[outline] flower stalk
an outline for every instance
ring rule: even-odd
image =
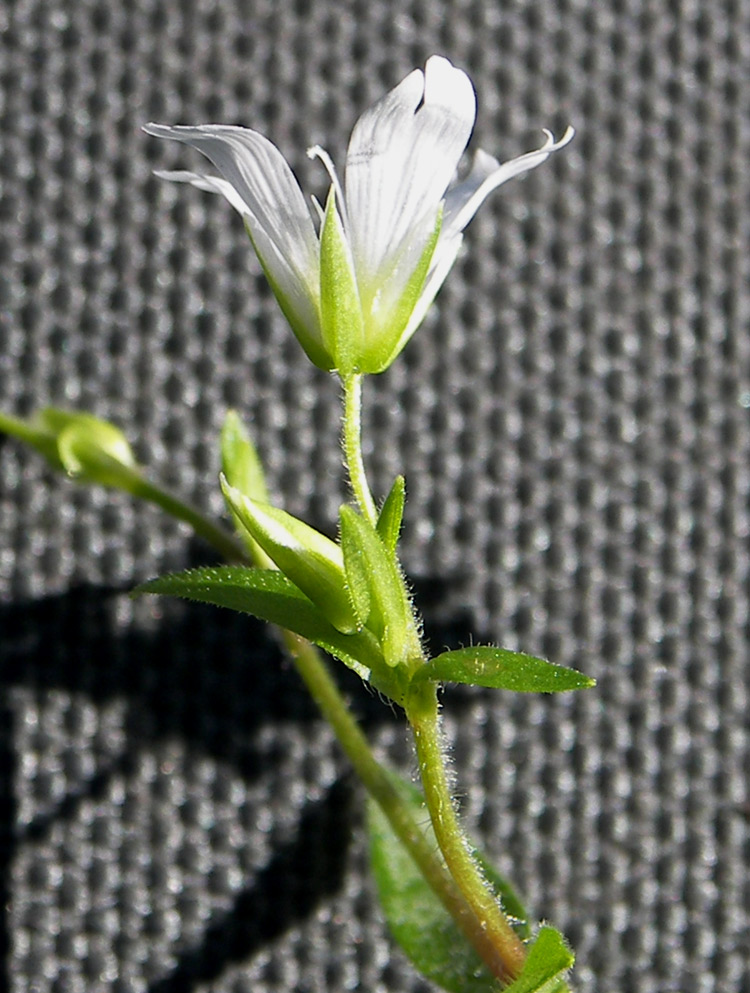
[[[377,512],[367,479],[362,452],[361,435],[362,374],[351,374],[343,379],[343,403],[342,444],[346,466],[348,471],[352,492],[356,502],[364,517],[373,525],[377,522]]]

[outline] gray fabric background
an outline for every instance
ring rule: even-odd
[[[141,134],[143,121],[246,123],[271,136],[310,189],[325,190],[323,170],[304,155],[318,141],[340,159],[357,113],[435,51],[469,70],[480,99],[475,141],[502,158],[537,146],[541,127],[577,126],[576,142],[536,172],[503,188],[481,209],[432,317],[394,367],[367,385],[367,459],[377,494],[403,469],[409,490],[404,551],[434,648],[491,639],[575,665],[599,679],[596,691],[557,700],[449,690],[444,703],[466,818],[491,855],[515,880],[537,917],[552,919],[578,949],[577,990],[658,993],[750,991],[748,579],[750,516],[750,255],[748,251],[750,6],[738,0],[469,0],[336,3],[332,0],[5,1],[0,9],[0,405],[19,415],[45,404],[85,407],[126,426],[144,463],[204,509],[218,513],[216,436],[228,405],[250,421],[275,491],[288,509],[331,529],[341,497],[336,383],[307,363],[266,289],[238,218],[217,198],[155,180],[152,168],[197,165],[199,157]],[[212,560],[209,550],[144,505],[52,476],[32,453],[0,440],[0,853],[1,949],[14,991],[413,991],[427,988],[389,943],[368,880],[360,793],[328,731],[263,626],[216,611],[127,599],[129,587],[164,570]],[[379,751],[408,773],[414,765],[401,720],[340,673]]]

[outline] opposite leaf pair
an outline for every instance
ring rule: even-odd
[[[140,588],[140,592],[170,594],[243,611],[286,628],[325,649],[394,701],[403,705],[409,689],[427,681],[460,683],[524,692],[558,692],[588,687],[594,682],[578,672],[534,657],[491,646],[479,646],[443,653],[428,661],[420,644],[414,614],[396,554],[404,504],[404,478],[397,478],[374,526],[347,504],[340,509],[341,544],[284,511],[270,505],[256,451],[235,413],[228,414],[222,434],[223,491],[233,517],[261,568],[233,567],[199,569],[160,578]]]

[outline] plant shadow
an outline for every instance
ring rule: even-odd
[[[114,776],[131,774],[144,747],[164,739],[179,739],[191,753],[226,763],[245,784],[256,781],[274,761],[273,751],[258,751],[258,735],[246,732],[279,722],[305,723],[318,720],[317,711],[267,626],[251,618],[205,606],[159,601],[160,620],[145,626],[131,620],[124,590],[81,585],[62,594],[28,602],[0,605],[0,720],[0,901],[7,907],[13,898],[10,880],[17,845],[43,840],[59,821],[74,820],[84,803],[105,797]],[[318,800],[306,798],[294,836],[275,846],[270,862],[235,898],[231,909],[213,919],[197,944],[181,952],[172,971],[152,984],[151,993],[190,990],[219,976],[224,968],[248,958],[258,949],[305,919],[326,899],[341,889],[349,843],[357,818],[347,777],[337,779]],[[115,700],[125,700],[125,748],[91,776],[20,826],[14,796],[17,776],[12,695],[17,688],[80,694],[99,706]],[[344,693],[355,702],[356,714],[367,731],[388,722],[400,724],[403,718],[362,688],[358,677],[338,664],[333,669]],[[416,583],[417,599],[426,605],[426,632],[434,644],[455,645],[466,637],[463,619],[433,622],[440,615],[441,583]],[[7,924],[0,932],[0,952],[8,962],[12,943]],[[310,838],[320,838],[316,850],[328,853],[323,862],[309,860]]]

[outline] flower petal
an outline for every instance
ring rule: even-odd
[[[554,152],[568,144],[575,134],[573,127],[568,127],[560,140],[556,141],[551,133],[545,129],[546,141],[542,147],[502,164],[489,154],[481,150],[476,152],[471,170],[465,179],[447,192],[445,200],[443,233],[445,238],[451,238],[465,228],[489,193],[508,180],[541,164]]]
[[[172,127],[150,124],[143,129],[151,135],[177,140],[196,148],[212,161],[224,178],[182,172],[161,174],[166,178],[189,183],[201,189],[222,194],[244,217],[257,254],[274,292],[292,326],[314,362],[319,365],[322,345],[319,312],[319,257],[318,240],[307,204],[292,171],[279,151],[268,139],[249,129],[227,126]]]
[[[211,192],[224,196],[231,205],[243,216],[250,216],[251,212],[248,207],[231,184],[226,180],[206,174],[200,174],[182,170],[177,171],[155,170],[153,174],[159,178],[174,182],[185,183],[203,191]]]
[[[298,184],[288,164],[279,151],[267,138],[252,130],[232,126],[212,125],[189,127],[149,124],[144,129],[148,134],[180,141],[195,148],[209,158],[233,188],[253,218],[253,232],[260,231],[275,247],[290,270],[289,274],[275,273],[278,282],[285,284],[291,273],[310,288],[316,287],[318,280],[318,242],[308,207]]]
[[[348,148],[345,177],[347,212],[355,262],[364,282],[376,288],[380,269],[389,268],[418,228],[423,240],[429,237],[441,201],[470,136],[476,113],[475,93],[468,76],[444,58],[433,56],[426,64],[425,71],[415,70],[359,119],[353,131]],[[420,255],[419,246],[411,254]]]
[[[444,219],[440,237],[424,287],[408,324],[401,337],[396,354],[401,351],[420,324],[455,261],[463,239],[461,233],[489,193],[504,182],[543,163],[553,152],[568,144],[574,135],[574,129],[570,126],[557,143],[550,132],[545,130],[546,138],[545,144],[539,149],[502,164],[481,149],[476,152],[470,173],[464,180],[448,191],[444,204]]]

